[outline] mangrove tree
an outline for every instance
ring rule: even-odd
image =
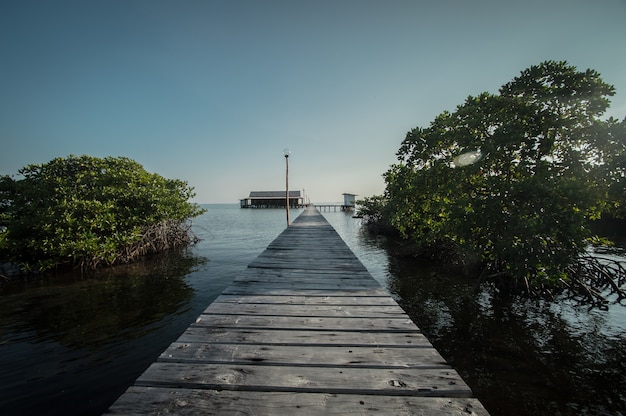
[[[142,256],[189,244],[194,238],[190,231],[190,219],[201,214],[204,210],[188,200],[194,196],[193,189],[184,181],[166,178],[147,171],[138,163],[125,157],[109,157],[71,156],[58,158],[44,164],[31,164],[20,169],[17,176],[0,176],[0,254],[3,259],[19,263],[25,271],[41,271],[67,266],[91,269],[101,266],[130,262]]]
[[[547,61],[522,71],[520,75],[499,89],[498,94],[486,93],[469,97],[452,112],[443,112],[424,128],[416,128],[408,132],[397,154],[399,161],[384,174],[386,184],[385,195],[364,200],[366,221],[389,224],[423,253],[445,253],[448,260],[475,261],[482,266],[482,278],[494,282],[499,288],[532,294],[549,296],[564,289],[587,301],[600,304],[604,302],[607,292],[617,294],[618,301],[623,299],[624,267],[618,262],[601,260],[589,254],[589,243],[601,241],[590,233],[588,224],[609,210],[621,215],[624,195],[624,124],[612,119],[601,120],[615,89],[603,81],[596,70],[579,71],[566,62]]]

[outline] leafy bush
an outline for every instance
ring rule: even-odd
[[[21,263],[24,269],[41,271],[66,265],[88,268],[132,261],[140,256],[187,244],[191,241],[189,219],[199,215],[204,211],[188,200],[195,195],[185,181],[167,179],[145,170],[139,163],[124,157],[97,158],[88,156],[69,156],[65,158],[57,158],[45,164],[27,166],[19,170],[20,180],[7,176],[0,177],[0,252],[10,260]]]
[[[361,222],[371,229],[382,232],[388,231],[393,228],[387,221],[388,215],[386,211],[387,202],[384,196],[378,195],[370,197],[366,197],[362,200],[357,201],[358,209],[357,216],[363,219]]]
[[[525,70],[496,94],[484,93],[476,97],[469,96],[454,112],[443,112],[426,128],[416,128],[408,132],[397,154],[399,161],[384,174],[386,183],[384,215],[387,221],[419,247],[456,246],[459,252],[477,253],[485,265],[485,276],[507,280],[512,285],[534,293],[548,293],[553,288],[585,285],[580,273],[580,262],[585,256],[591,234],[587,227],[588,221],[599,217],[612,204],[616,211],[624,196],[623,125],[613,120],[603,121],[599,118],[609,105],[608,97],[614,94],[613,87],[603,82],[597,72],[592,70],[580,71],[564,62],[549,61]]]

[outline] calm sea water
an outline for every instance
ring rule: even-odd
[[[134,265],[112,269],[88,276],[72,274],[0,286],[0,415],[100,415],[159,355],[285,227],[285,213],[281,210],[240,209],[237,205],[207,205],[208,212],[196,220],[193,230],[202,240],[190,250]],[[389,257],[385,239],[362,231],[358,220],[343,212],[323,212],[325,216],[377,280],[393,295],[445,357],[464,377],[492,415],[589,414],[626,414],[626,308],[614,305],[607,311],[591,311],[568,304],[550,305],[522,300],[503,302],[491,298],[486,290],[474,287],[474,281],[443,273],[437,265]],[[294,218],[302,211],[294,209],[290,217]]]
[[[285,212],[280,210],[244,210],[235,205],[207,205],[208,212],[195,220],[194,231],[202,241],[185,253],[176,253],[132,266],[116,268],[88,276],[70,274],[0,286],[0,415],[78,415],[101,414],[222,291],[286,226]],[[291,214],[294,219],[301,212],[295,209]]]

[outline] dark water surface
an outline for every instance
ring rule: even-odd
[[[284,211],[241,209],[236,205],[210,205],[208,213],[197,219],[194,230],[203,240],[190,250],[132,266],[116,268],[87,277],[74,274],[0,286],[0,415],[97,415],[102,413],[158,356],[285,227]],[[385,240],[361,231],[358,220],[340,212],[323,213],[377,280],[388,289],[438,349],[466,380],[492,415],[531,415],[626,414],[626,307],[613,306],[607,311],[593,311],[567,304],[552,305],[518,300],[504,302],[492,299],[488,291],[474,288],[474,281],[441,272],[437,265],[390,257],[385,249]],[[295,218],[301,211],[293,211],[290,217]]]
[[[202,240],[186,253],[176,253],[139,264],[107,270],[88,277],[74,274],[0,286],[0,415],[100,415],[151,364],[222,291],[286,226],[284,210],[244,210],[235,205],[208,205],[208,212],[195,220],[194,231]],[[293,209],[291,216],[295,218],[301,211]]]

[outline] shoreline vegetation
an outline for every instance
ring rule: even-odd
[[[191,219],[205,212],[201,207],[188,201],[195,195],[186,182],[164,178],[157,174],[148,172],[137,162],[123,157],[100,158],[71,155],[65,158],[57,158],[45,164],[27,166],[19,170],[19,179],[7,175],[0,177],[0,258],[19,267],[21,273],[40,273],[53,270],[74,269],[85,271],[118,264],[130,263],[142,257],[193,244],[197,239],[191,231]]]
[[[623,304],[626,297],[626,265],[624,260],[589,254],[589,247],[610,246],[613,242],[594,233],[590,225],[602,218],[626,219],[626,120],[602,119],[615,88],[603,82],[599,73],[590,69],[581,72],[566,62],[547,61],[522,71],[520,75],[501,87],[498,94],[483,93],[475,97],[470,96],[452,112],[444,111],[426,128],[418,127],[408,132],[397,153],[398,160],[384,175],[385,193],[357,201],[364,225],[374,232],[392,234],[401,242],[399,251],[405,254],[439,259],[477,274],[479,283],[488,281],[495,293],[544,298],[554,302],[564,296],[590,306],[604,309],[609,302]]]
[[[445,273],[453,272],[460,273],[469,278],[475,278],[475,288],[481,287],[484,282],[494,295],[502,297],[513,297],[518,296],[543,299],[555,302],[565,298],[581,305],[594,307],[606,310],[611,303],[626,306],[626,263],[624,251],[615,247],[613,243],[605,246],[589,246],[587,250],[581,257],[578,274],[585,276],[582,280],[574,277],[571,282],[565,282],[563,287],[544,288],[544,292],[526,286],[520,287],[511,286],[511,282],[503,275],[490,277],[477,255],[459,251],[458,247],[452,245],[445,245],[421,247],[409,238],[403,237],[395,228],[372,221],[367,215],[361,218],[361,222],[366,230],[374,235],[384,236],[387,240],[385,248],[391,256],[402,258],[422,259],[430,264],[436,264]],[[610,219],[598,219],[590,224],[590,228],[596,230],[597,234],[612,241],[611,236],[619,236],[619,230],[626,234],[626,220]],[[624,247],[624,241],[620,241],[620,246]]]

